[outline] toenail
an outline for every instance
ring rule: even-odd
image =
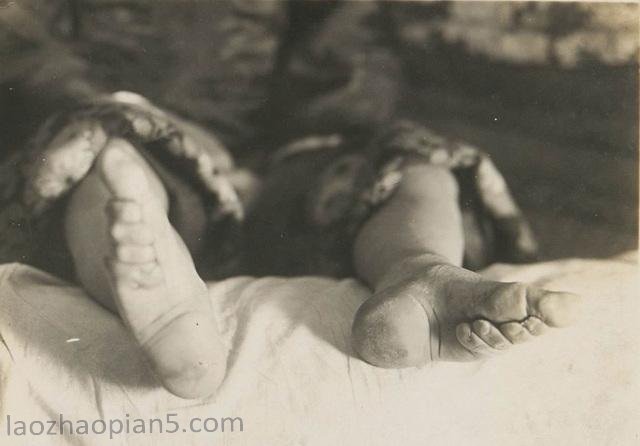
[[[486,335],[490,332],[490,328],[491,328],[488,322],[484,321],[475,321],[473,325],[474,329],[478,334],[482,335]]]
[[[121,238],[122,238],[123,232],[123,228],[119,225],[113,225],[110,230],[109,232],[112,239],[117,240]]]
[[[457,337],[460,341],[464,341],[468,342],[471,341],[471,333],[472,335],[471,329],[469,325],[465,323],[460,323],[456,328],[456,333]]]

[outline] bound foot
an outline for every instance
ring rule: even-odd
[[[159,378],[168,390],[181,397],[192,398],[212,394],[220,384],[225,372],[225,356],[210,306],[206,286],[197,274],[191,256],[168,220],[165,206],[157,195],[152,192],[143,161],[124,140],[113,140],[103,151],[97,162],[98,173],[112,196],[107,205],[108,230],[112,245],[112,249],[106,260],[113,297],[119,313],[144,351]]]
[[[571,293],[553,292],[519,283],[504,283],[487,280],[473,272],[447,264],[432,264],[417,269],[417,273],[403,274],[401,279],[387,281],[357,312],[353,327],[354,348],[365,361],[380,367],[404,367],[421,365],[430,361],[471,361],[496,354],[541,335],[550,327],[569,326],[576,316],[579,298]]]

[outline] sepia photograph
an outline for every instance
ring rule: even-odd
[[[638,255],[640,2],[610,1],[242,0],[0,0],[0,445],[239,445],[243,446],[530,445],[640,445],[640,273]]]

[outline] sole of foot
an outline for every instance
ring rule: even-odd
[[[106,208],[111,249],[105,260],[114,301],[121,317],[142,349],[156,374],[166,389],[182,398],[196,398],[210,395],[216,392],[224,376],[226,368],[226,354],[222,346],[205,284],[198,275],[188,250],[169,222],[165,206],[149,187],[149,168],[128,142],[115,139],[109,142],[98,158],[96,167],[102,180],[112,196]]]
[[[450,265],[434,265],[412,278],[402,280],[376,293],[359,308],[354,319],[352,335],[354,349],[363,360],[380,367],[393,368],[419,366],[432,361],[471,361],[487,358],[507,350],[514,345],[524,343],[544,334],[550,328],[565,327],[572,324],[579,314],[580,297],[570,293],[550,291],[519,283],[505,283],[490,281],[473,272]]]

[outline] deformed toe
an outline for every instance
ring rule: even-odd
[[[532,337],[528,330],[523,327],[520,322],[508,322],[500,325],[500,330],[505,337],[513,344],[518,344],[523,343],[529,341]]]
[[[142,222],[142,208],[136,201],[115,199],[109,202],[107,206],[107,212],[112,221],[133,224]]]
[[[456,328],[456,337],[462,346],[472,353],[477,355],[490,354],[493,350],[487,343],[480,338],[477,334],[473,332],[470,324],[466,323],[461,323]]]
[[[105,258],[104,262],[111,279],[111,284],[116,291],[130,289],[135,289],[139,287],[139,283],[136,281],[132,272],[132,266],[133,265],[121,262],[114,258]]]
[[[155,249],[149,245],[137,245],[123,244],[115,247],[116,256],[119,261],[126,263],[146,263],[154,261],[156,257]]]
[[[522,321],[522,326],[526,328],[532,335],[537,336],[543,335],[547,331],[548,327],[543,321],[536,317],[531,317],[527,318],[523,323]]]
[[[481,320],[477,320],[472,323],[472,328],[475,333],[481,337],[486,335],[490,332],[491,328],[491,324],[488,321],[479,319]]]
[[[509,347],[510,343],[496,327],[491,323],[485,320],[475,320],[472,325],[473,332],[485,342],[489,346],[498,350],[503,350]]]
[[[152,244],[155,238],[153,232],[146,225],[137,223],[130,224],[126,223],[115,223],[110,229],[109,233],[113,241],[117,243],[126,244],[147,245]]]
[[[563,327],[568,326],[575,322],[579,315],[579,312],[581,300],[579,296],[571,293],[563,292],[558,292],[544,291],[543,296],[538,300],[537,305],[538,310],[542,318],[549,326],[558,327]]]
[[[143,263],[132,268],[132,279],[144,288],[150,288],[155,287],[164,282],[164,275],[162,270],[156,262]]]
[[[152,262],[137,264],[126,263],[115,260],[107,260],[107,264],[111,274],[113,283],[116,288],[121,289],[151,288],[156,286],[164,281],[164,276],[160,267],[156,262]]]

